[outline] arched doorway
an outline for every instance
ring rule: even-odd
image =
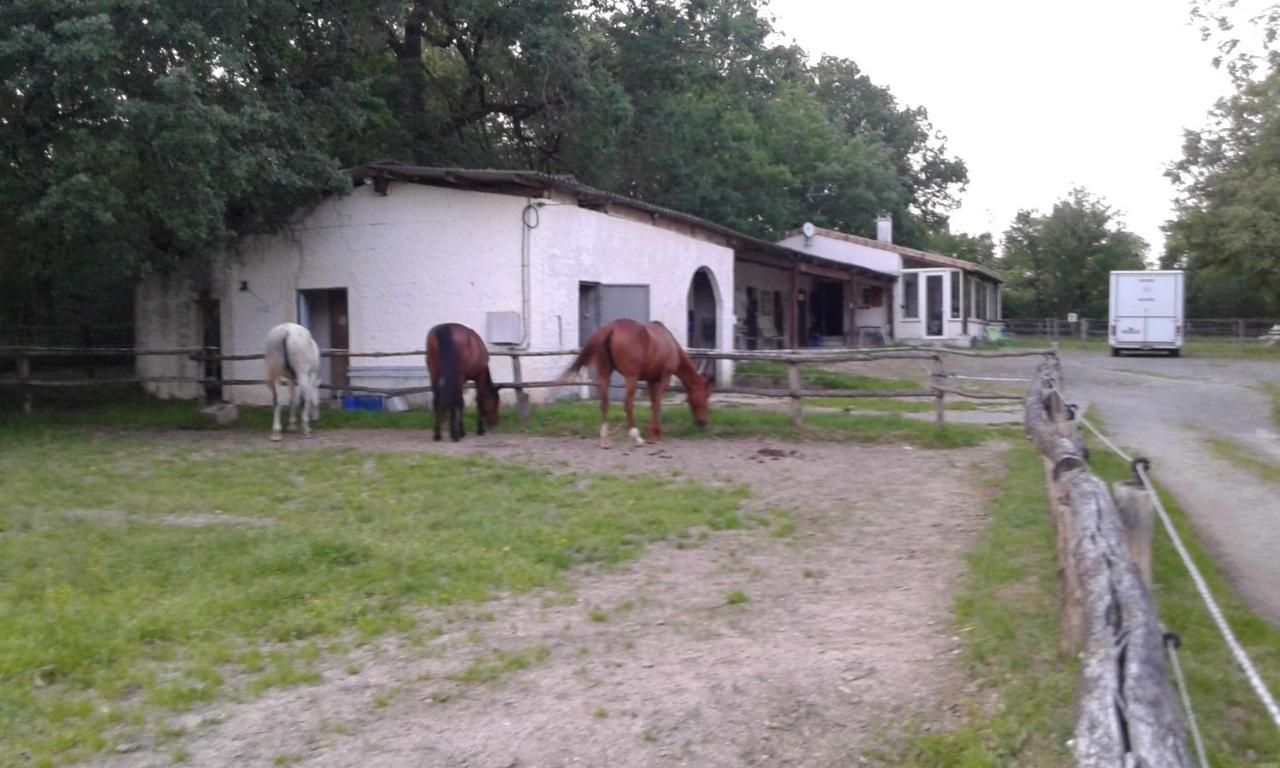
[[[688,315],[687,346],[691,348],[718,348],[718,298],[715,284],[709,269],[702,267],[695,272],[689,288],[687,302]]]

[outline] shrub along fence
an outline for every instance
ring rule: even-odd
[[[1052,349],[1010,349],[995,351],[977,351],[947,348],[898,347],[874,349],[816,349],[763,351],[691,349],[687,353],[697,361],[731,360],[739,362],[760,361],[786,364],[788,376],[786,389],[732,386],[715,387],[716,393],[790,399],[793,423],[801,424],[804,397],[840,398],[932,398],[938,425],[945,424],[945,401],[948,396],[976,400],[1021,401],[1021,395],[974,391],[955,386],[956,381],[1022,382],[1026,379],[963,375],[945,370],[944,361],[947,357],[988,358],[1030,357],[1055,354]],[[161,349],[0,346],[0,357],[16,360],[16,375],[0,380],[0,384],[17,387],[26,413],[34,409],[34,393],[41,388],[89,387],[170,382],[186,382],[212,386],[263,385],[264,380],[185,376],[139,377],[126,367],[115,375],[86,378],[42,377],[32,374],[32,359],[83,359],[97,356],[117,358],[153,355],[183,356],[203,363],[263,359],[263,354],[222,355],[219,349],[200,347]],[[917,388],[885,390],[853,390],[804,388],[800,366],[905,359],[924,360],[931,368],[930,382]],[[528,357],[575,356],[579,350],[528,351],[493,349],[490,355],[511,358],[513,381],[498,383],[498,387],[515,391],[519,418],[527,419],[530,389],[583,386],[583,382],[524,381],[521,360]],[[431,392],[431,386],[399,387],[368,387],[353,385],[322,385],[324,389],[389,396],[401,396]],[[321,352],[326,357],[370,358],[426,355],[424,350],[385,352],[358,352],[331,348]]]

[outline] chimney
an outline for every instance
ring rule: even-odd
[[[893,238],[892,215],[886,212],[882,212],[877,216],[876,223],[876,240],[882,242],[892,244]]]

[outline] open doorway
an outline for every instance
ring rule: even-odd
[[[303,290],[298,292],[298,312],[299,324],[309,329],[320,349],[349,349],[349,331],[347,289],[343,288]],[[349,384],[349,359],[344,356],[321,358],[321,382],[334,387],[343,387]],[[335,397],[339,394],[336,390],[330,390],[330,396]]]
[[[203,387],[206,398],[216,402],[222,400],[222,387],[220,383],[222,376],[222,367],[220,358],[221,346],[221,334],[220,301],[210,298],[207,291],[201,293],[201,298],[197,301],[201,330],[201,346],[206,348],[206,356],[204,360],[202,373],[205,380]]]
[[[687,346],[691,348],[717,348],[717,304],[715,292],[709,272],[706,268],[701,268],[695,272],[689,288],[687,300],[688,323],[687,332]]]

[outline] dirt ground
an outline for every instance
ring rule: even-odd
[[[171,719],[186,735],[103,760],[104,766],[169,765],[176,750],[185,750],[187,766],[448,766],[503,768],[514,766],[839,766],[872,764],[868,750],[908,722],[930,729],[955,726],[958,706],[968,695],[950,622],[953,592],[963,572],[962,556],[985,523],[983,479],[995,473],[999,446],[927,452],[906,447],[752,441],[699,441],[599,450],[592,434],[575,439],[493,435],[456,444],[432,444],[426,431],[324,431],[309,441],[288,436],[280,451],[345,446],[372,451],[425,451],[456,455],[482,453],[493,458],[545,466],[549,471],[678,473],[708,484],[746,483],[754,494],[745,512],[790,509],[795,530],[779,537],[762,528],[713,533],[695,546],[656,545],[620,568],[575,571],[569,593],[518,595],[446,612],[421,611],[419,626],[439,628],[440,634],[418,645],[393,636],[326,663],[322,681],[237,703],[221,702]],[[458,672],[496,652],[522,653],[537,660],[490,683],[458,682]],[[162,440],[199,442],[217,448],[269,447],[242,433],[168,435]],[[743,592],[746,602],[729,601],[732,591]]]

